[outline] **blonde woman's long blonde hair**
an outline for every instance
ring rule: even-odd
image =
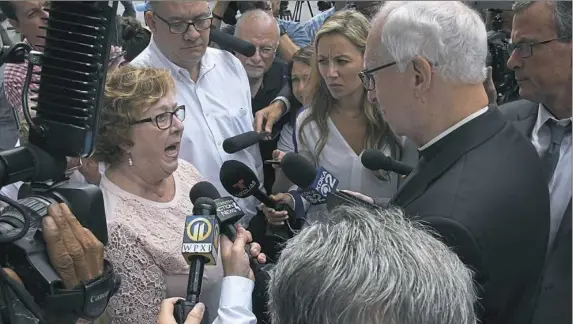
[[[314,149],[314,162],[318,165],[318,158],[327,141],[329,131],[327,122],[335,100],[330,93],[324,80],[319,72],[316,53],[318,52],[317,45],[321,38],[326,35],[339,34],[347,38],[364,55],[367,37],[370,27],[370,23],[364,15],[354,10],[343,10],[334,14],[326,20],[316,35],[314,43],[315,52],[312,62],[308,94],[311,98],[310,113],[301,123],[298,132],[301,144],[305,144],[303,128],[313,121],[317,124],[320,135],[320,139]],[[384,119],[377,105],[370,103],[367,99],[365,88],[360,106],[367,119],[365,149],[373,148],[382,150],[389,146],[393,158],[401,154],[401,143],[390,129]]]

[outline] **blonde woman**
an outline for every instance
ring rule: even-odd
[[[356,10],[343,10],[333,14],[322,26],[315,37],[314,50],[315,54],[312,64],[310,79],[306,84],[309,106],[297,117],[295,130],[297,151],[319,166],[324,167],[340,181],[338,188],[367,194],[373,197],[390,198],[397,189],[400,180],[397,174],[384,172],[374,172],[363,167],[361,161],[361,153],[367,149],[377,149],[394,159],[399,160],[404,158],[403,140],[395,136],[386,123],[378,106],[367,101],[367,93],[358,75],[364,67],[363,57],[370,24],[367,18]],[[272,223],[278,223],[286,218],[285,212],[267,212],[267,219]],[[285,195],[277,195],[277,199],[289,201],[291,198]]]

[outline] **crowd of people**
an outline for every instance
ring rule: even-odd
[[[572,322],[571,274],[571,109],[571,2],[518,0],[503,25],[511,35],[507,65],[515,74],[521,99],[501,106],[486,61],[488,54],[487,14],[464,2],[376,1],[332,6],[304,23],[279,18],[280,1],[245,2],[239,6],[240,16],[230,24],[228,11],[237,5],[230,1],[150,1],[135,8],[145,12],[143,24],[127,14],[113,22],[112,59],[109,63],[95,153],[89,158],[69,157],[70,181],[98,185],[103,195],[110,242],[92,258],[109,260],[122,279],[120,288],[97,323],[174,323],[173,304],[185,295],[189,266],[180,253],[185,216],[193,213],[188,191],[201,180],[211,182],[222,196],[230,196],[219,176],[223,162],[236,159],[254,172],[271,201],[291,207],[285,210],[251,197],[234,199],[245,215],[237,222],[238,234],[234,243],[222,236],[217,265],[205,267],[200,301],[185,323],[310,323],[563,324]],[[297,154],[336,177],[339,189],[371,206],[329,206],[306,201],[300,188],[281,170],[280,161],[288,154]],[[0,149],[5,150],[25,143],[28,136],[20,99],[29,63],[3,65],[0,93]],[[29,45],[42,51],[45,21],[49,14],[44,1],[1,1],[0,9]],[[414,167],[407,177],[390,170],[369,170],[360,161],[365,150],[377,150],[392,160]],[[212,42],[209,34],[214,28],[254,45],[256,53],[249,57]],[[233,154],[226,151],[224,140],[254,130],[265,139]],[[273,266],[265,286],[257,288],[248,258]],[[304,218],[303,227],[292,230],[286,242],[271,233],[288,225],[291,218]],[[59,212],[53,207],[43,226],[59,227],[50,219],[73,218],[68,208]],[[1,188],[3,194],[16,200],[20,182]],[[256,297],[256,289],[264,289],[262,305]]]

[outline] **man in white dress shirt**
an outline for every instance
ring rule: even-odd
[[[224,161],[233,159],[243,162],[257,174],[263,184],[263,166],[258,144],[233,154],[227,154],[222,147],[223,141],[227,138],[253,130],[253,117],[251,103],[250,87],[246,72],[238,59],[228,52],[208,47],[212,15],[207,1],[151,1],[151,10],[145,13],[145,20],[153,34],[150,45],[130,63],[139,66],[149,66],[168,69],[174,78],[177,90],[176,99],[178,103],[186,106],[187,117],[181,145],[180,158],[192,163],[207,180],[214,184],[222,195],[228,195],[221,183],[219,177],[220,168]],[[241,222],[244,226],[256,212],[256,203],[254,198],[237,200],[246,215]]]
[[[572,232],[571,223],[572,179],[571,156],[572,77],[571,64],[572,46],[571,42],[572,6],[571,1],[539,1],[523,0],[515,3],[513,8],[515,13],[512,31],[512,52],[507,64],[514,72],[520,88],[520,96],[525,99],[501,106],[500,111],[532,142],[544,164],[544,175],[550,190],[550,232],[543,278],[538,299],[534,307],[533,324],[547,323],[558,324],[571,323],[572,247],[571,242]]]

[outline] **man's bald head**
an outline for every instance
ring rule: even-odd
[[[251,57],[247,57],[237,53],[236,57],[240,60],[244,67],[251,83],[260,81],[263,76],[270,68],[274,60],[280,37],[280,30],[277,22],[273,16],[262,10],[250,10],[242,15],[236,25],[235,32],[235,36],[240,39],[248,42],[252,44],[257,48],[257,52]]]
[[[239,38],[243,39],[243,37],[249,37],[252,33],[266,31],[272,32],[276,32],[276,37],[277,43],[280,36],[280,29],[276,20],[276,19],[267,12],[259,9],[250,10],[241,15],[236,25],[235,30],[235,36]]]

